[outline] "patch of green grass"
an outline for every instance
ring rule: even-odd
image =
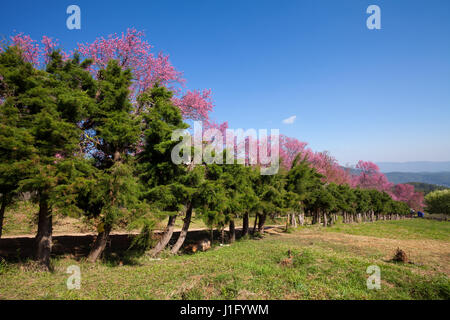
[[[294,267],[300,267],[310,265],[314,263],[314,256],[312,252],[308,249],[304,249],[302,253],[293,257],[293,263]]]
[[[450,223],[445,221],[440,221],[420,219],[410,219],[395,221],[380,221],[357,224],[337,224],[325,230],[329,232],[338,232],[356,235],[362,235],[386,238],[395,239],[429,239],[450,241]]]
[[[204,298],[203,295],[202,290],[199,288],[192,288],[186,290],[181,293],[181,299],[184,300],[201,300]]]
[[[0,277],[3,273],[4,274],[8,271],[9,267],[8,263],[4,260],[5,259],[0,258]]]
[[[288,233],[289,234],[294,232],[295,230],[296,229],[292,227],[288,227],[288,228],[283,230],[283,232]]]

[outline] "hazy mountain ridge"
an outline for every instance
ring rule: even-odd
[[[450,172],[387,172],[385,174],[389,181],[396,184],[401,183],[414,182],[418,182],[432,184],[441,186],[450,187]]]
[[[376,163],[379,167],[381,172],[386,173],[396,172],[415,173],[431,173],[450,172],[450,161],[437,162],[431,161],[412,161],[410,162],[380,162]]]
[[[425,183],[419,182],[408,182],[407,184],[413,185],[415,189],[415,191],[423,192],[425,195],[431,192],[438,190],[442,190],[447,189],[447,188],[443,186],[439,186],[432,184]]]
[[[430,184],[450,188],[450,171],[445,171],[443,172],[384,172],[384,173],[389,181],[395,184],[404,183],[409,183],[413,182]],[[351,175],[359,175],[361,171],[355,168],[343,167],[342,168],[349,171]]]

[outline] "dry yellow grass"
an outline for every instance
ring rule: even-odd
[[[311,242],[318,241],[345,247],[348,250],[356,253],[371,252],[377,252],[382,254],[385,261],[390,260],[393,256],[397,248],[400,248],[406,252],[410,260],[419,265],[425,265],[431,268],[428,272],[436,271],[444,273],[450,276],[450,243],[446,241],[429,239],[416,240],[414,239],[394,239],[369,236],[347,234],[343,233],[325,232],[315,229],[305,229],[293,235],[286,234],[286,237],[290,237],[294,238],[298,241]]]

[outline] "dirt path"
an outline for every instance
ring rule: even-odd
[[[81,237],[90,236],[95,236],[98,234],[93,232],[83,233],[69,233],[53,232],[53,236]],[[3,235],[0,239],[8,239],[29,238],[33,238],[37,235],[33,234],[22,234],[18,235],[17,234],[13,235]],[[133,235],[137,235],[141,232],[137,231],[131,231],[127,232],[119,231],[111,231],[111,235],[122,236]],[[273,228],[284,227],[281,225],[268,225],[264,227],[266,232],[270,233]],[[189,228],[189,232],[209,231],[211,229],[205,228]],[[181,231],[181,228],[175,228],[174,231],[176,233]],[[164,230],[154,230],[155,233],[162,233]],[[235,230],[241,230],[243,227],[236,227]],[[224,229],[226,232],[230,231],[228,227]]]
[[[93,233],[77,233],[73,234],[66,233],[62,234],[53,234],[53,238],[52,255],[70,254],[79,257],[85,256],[89,251],[91,246],[94,241],[97,234]],[[16,236],[5,236],[0,239],[0,257],[4,257],[10,259],[25,258],[33,256],[34,241],[35,235],[26,235]],[[107,250],[118,252],[123,251],[129,248],[134,237],[139,232],[113,232],[108,243]],[[209,239],[210,233],[209,229],[205,228],[194,228],[189,230],[186,240],[186,243],[199,241],[206,238]],[[178,238],[180,231],[179,229],[172,234],[171,244]],[[219,231],[214,230],[214,238],[217,239],[220,237]],[[276,226],[265,226],[266,231],[276,228]],[[242,227],[235,228],[238,236]],[[155,233],[160,233],[163,231],[155,231]]]

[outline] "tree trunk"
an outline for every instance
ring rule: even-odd
[[[303,212],[298,215],[299,224],[300,226],[304,226],[305,222],[304,214]]]
[[[332,213],[330,217],[330,225],[334,225],[337,221],[337,218],[336,213]]]
[[[158,255],[165,248],[169,242],[173,234],[176,219],[177,215],[172,215],[174,216],[169,216],[169,218],[167,226],[163,234],[158,242],[153,249],[151,249],[149,254],[154,257]]]
[[[192,216],[193,207],[191,203],[189,203],[187,207],[187,208],[182,229],[176,243],[175,244],[172,248],[171,251],[172,254],[176,254],[182,246],[186,238],[190,224]]]
[[[50,267],[50,259],[52,244],[52,216],[50,208],[48,202],[48,196],[44,194],[40,196],[39,205],[39,214],[38,229],[37,234],[35,238],[36,250],[36,259],[41,265],[47,269],[51,268]]]
[[[222,226],[221,229],[221,243],[223,246],[225,238],[224,226]]]
[[[264,227],[266,218],[266,214],[262,214],[264,215],[260,215],[258,225],[258,233],[259,231],[262,235],[264,232]]]
[[[243,226],[242,233],[242,237],[246,236],[248,234],[249,224],[249,215],[248,213],[244,213],[243,220]]]
[[[229,237],[230,243],[233,243],[235,240],[236,239],[235,224],[234,220],[230,220],[229,227]]]
[[[319,216],[319,215],[318,211],[316,211],[313,213],[312,224],[315,224],[320,223],[318,218]]]
[[[259,214],[256,214],[255,217],[254,225],[253,230],[253,234],[255,234],[258,220]]]
[[[109,235],[111,231],[111,227],[109,224],[105,224],[102,231],[99,232],[88,256],[88,261],[92,263],[96,262],[98,259],[103,253],[107,245],[109,239]]]
[[[295,228],[297,228],[297,223],[295,215],[295,213],[292,213],[291,218],[291,225]]]
[[[0,239],[2,235],[3,224],[5,211],[6,210],[7,198],[6,194],[3,194],[2,197],[2,201],[0,209]]]
[[[323,226],[326,227],[327,227],[327,221],[328,223],[327,215],[324,211],[323,216]]]

